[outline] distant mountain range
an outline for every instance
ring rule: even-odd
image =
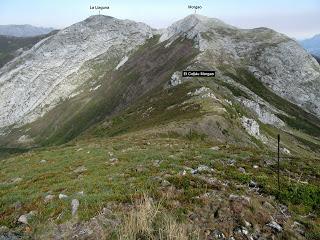
[[[320,57],[320,34],[318,34],[311,38],[300,41],[300,44],[310,53],[315,56]]]
[[[55,29],[52,28],[36,27],[37,26],[27,25],[0,25],[0,35],[12,36],[19,37],[30,37],[47,34]]]

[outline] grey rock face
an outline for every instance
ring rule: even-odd
[[[182,83],[182,77],[180,72],[175,72],[171,77],[169,85],[173,87],[178,85]]]
[[[320,118],[320,66],[313,57],[309,54],[295,41],[282,34],[266,28],[258,28],[249,30],[236,28],[226,24],[216,19],[208,18],[198,15],[191,15],[173,24],[163,32],[161,40],[174,39],[182,36],[194,40],[196,46],[202,51],[197,60],[203,64],[215,68],[222,64],[230,65],[235,68],[241,67],[246,69],[269,88],[282,97],[294,103]],[[265,116],[265,113],[262,119],[269,118],[271,121],[277,120],[272,116]],[[282,124],[280,121],[275,124]]]
[[[248,118],[244,116],[241,119],[241,123],[242,125],[251,136],[259,137],[260,136],[260,132],[259,125],[255,120]]]
[[[266,124],[268,124],[276,126],[281,127],[285,125],[285,123],[274,114],[272,110],[266,106],[259,103],[258,102],[246,99],[241,99],[240,101],[247,107],[257,114],[258,117],[260,121]]]
[[[257,69],[251,69],[254,75],[279,95],[312,113],[320,117],[320,94],[319,96],[320,88],[320,68],[315,59],[311,56],[294,41],[287,39],[286,40],[271,47],[266,48],[260,52],[260,55],[257,59]]]
[[[41,41],[33,47],[0,69],[0,128],[15,124],[22,124],[33,121],[47,112],[62,100],[70,97],[78,87],[90,77],[88,71],[84,70],[79,76],[78,72],[83,65],[88,61],[102,54],[106,54],[112,48],[119,47],[119,62],[121,57],[143,43],[153,35],[153,30],[145,24],[126,20],[119,20],[115,18],[104,16],[92,16],[84,21],[80,22],[60,31],[56,34]]]

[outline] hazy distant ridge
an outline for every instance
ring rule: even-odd
[[[28,37],[46,34],[54,30],[53,28],[36,27],[31,25],[0,25],[0,35],[14,36],[17,37]]]
[[[300,41],[300,43],[306,50],[312,54],[317,56],[320,57],[320,34],[318,34],[311,38]]]

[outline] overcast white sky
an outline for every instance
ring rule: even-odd
[[[202,5],[203,9],[198,13],[211,17],[219,18],[229,24],[243,28],[268,27],[280,32],[284,33],[291,37],[299,39],[307,38],[320,33],[320,0],[270,0],[266,1],[258,0],[161,0],[157,1],[145,0],[111,0],[107,1],[101,0],[9,0],[0,0],[0,24],[29,24],[40,26],[59,28],[64,28],[76,22],[83,20],[91,15],[99,13],[89,9],[89,5],[97,5],[110,6],[110,10],[103,11],[102,14],[109,15],[123,19],[129,19],[144,22],[155,28],[163,28],[193,12],[186,7],[189,5]]]

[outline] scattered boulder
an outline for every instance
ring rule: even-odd
[[[111,163],[114,163],[118,161],[118,158],[114,157],[109,160]]]
[[[285,218],[289,218],[291,215],[287,206],[282,204],[279,204],[279,209],[281,213]]]
[[[298,232],[300,235],[304,235],[306,230],[306,227],[302,224],[296,221],[295,220],[291,227],[294,231]]]
[[[77,214],[78,209],[79,205],[79,201],[76,199],[72,199],[71,204],[72,214],[73,216]]]
[[[235,165],[236,161],[235,159],[228,159],[227,161],[228,165],[232,165],[231,166]]]
[[[46,163],[47,161],[43,159],[43,160],[40,161],[40,163]]]
[[[60,193],[58,197],[60,198],[58,199],[64,199],[68,198],[68,196],[64,194]]]
[[[218,146],[214,146],[210,148],[211,150],[216,151],[220,150],[220,147]]]
[[[249,187],[252,188],[258,188],[258,184],[254,181],[252,179],[249,183]]]
[[[188,173],[186,172],[188,171],[184,170],[182,172],[181,171],[179,175],[184,176]]]
[[[83,196],[84,195],[84,191],[81,191],[77,192],[78,195]]]
[[[146,170],[145,166],[141,165],[138,165],[135,170],[136,172],[141,173],[146,171]]]
[[[162,180],[161,182],[161,186],[164,187],[170,186],[171,185],[169,181],[165,180]]]
[[[245,220],[244,221],[244,222],[247,228],[248,227],[252,227],[252,224],[249,222]]]
[[[114,155],[114,153],[112,152],[108,152],[108,155],[111,157],[115,156]]]
[[[27,215],[21,215],[18,220],[18,222],[25,224],[28,224],[28,220]]]
[[[259,124],[253,119],[248,118],[244,116],[241,119],[241,123],[242,125],[249,134],[250,135],[256,137],[260,136]]]
[[[225,236],[223,232],[217,229],[213,229],[215,230],[212,230],[209,232],[208,239],[212,239],[223,240],[225,239]]]
[[[53,200],[55,196],[51,194],[50,194],[46,196],[45,195],[44,201],[47,203]]]
[[[87,169],[85,166],[80,166],[78,167],[74,170],[72,171],[75,173],[82,173],[88,170]]]
[[[266,225],[271,228],[277,232],[281,232],[282,231],[282,227],[276,222],[274,221],[272,221],[266,224]]]
[[[163,160],[154,160],[153,166],[158,167],[159,167],[162,161]]]
[[[284,146],[282,149],[281,147],[281,151],[286,154],[290,155],[291,152],[289,152],[291,151],[286,148]]]
[[[12,179],[12,183],[15,183],[13,184],[21,182],[23,179],[21,177],[17,177],[17,178]]]
[[[27,225],[28,224],[28,220],[30,220],[36,213],[36,211],[31,211],[27,214],[22,215],[18,218],[18,222],[22,223]]]
[[[211,168],[207,166],[203,165],[199,165],[197,169],[191,169],[191,174],[195,174],[205,172],[211,172],[215,171]]]
[[[250,197],[236,195],[234,194],[230,194],[229,196],[229,200],[232,201],[236,201],[243,202],[247,204],[249,204],[251,200]]]
[[[170,82],[169,80],[169,85],[172,87],[179,85],[182,83],[181,73],[179,72],[174,72],[174,73],[171,77]]]
[[[258,169],[260,167],[257,165],[253,165],[254,170],[255,169]]]
[[[236,234],[239,234],[248,235],[249,232],[247,228],[242,226],[237,226],[239,227],[234,228],[233,232]]]
[[[240,172],[244,174],[245,172],[246,174],[246,170],[242,167],[239,167],[238,170]]]

